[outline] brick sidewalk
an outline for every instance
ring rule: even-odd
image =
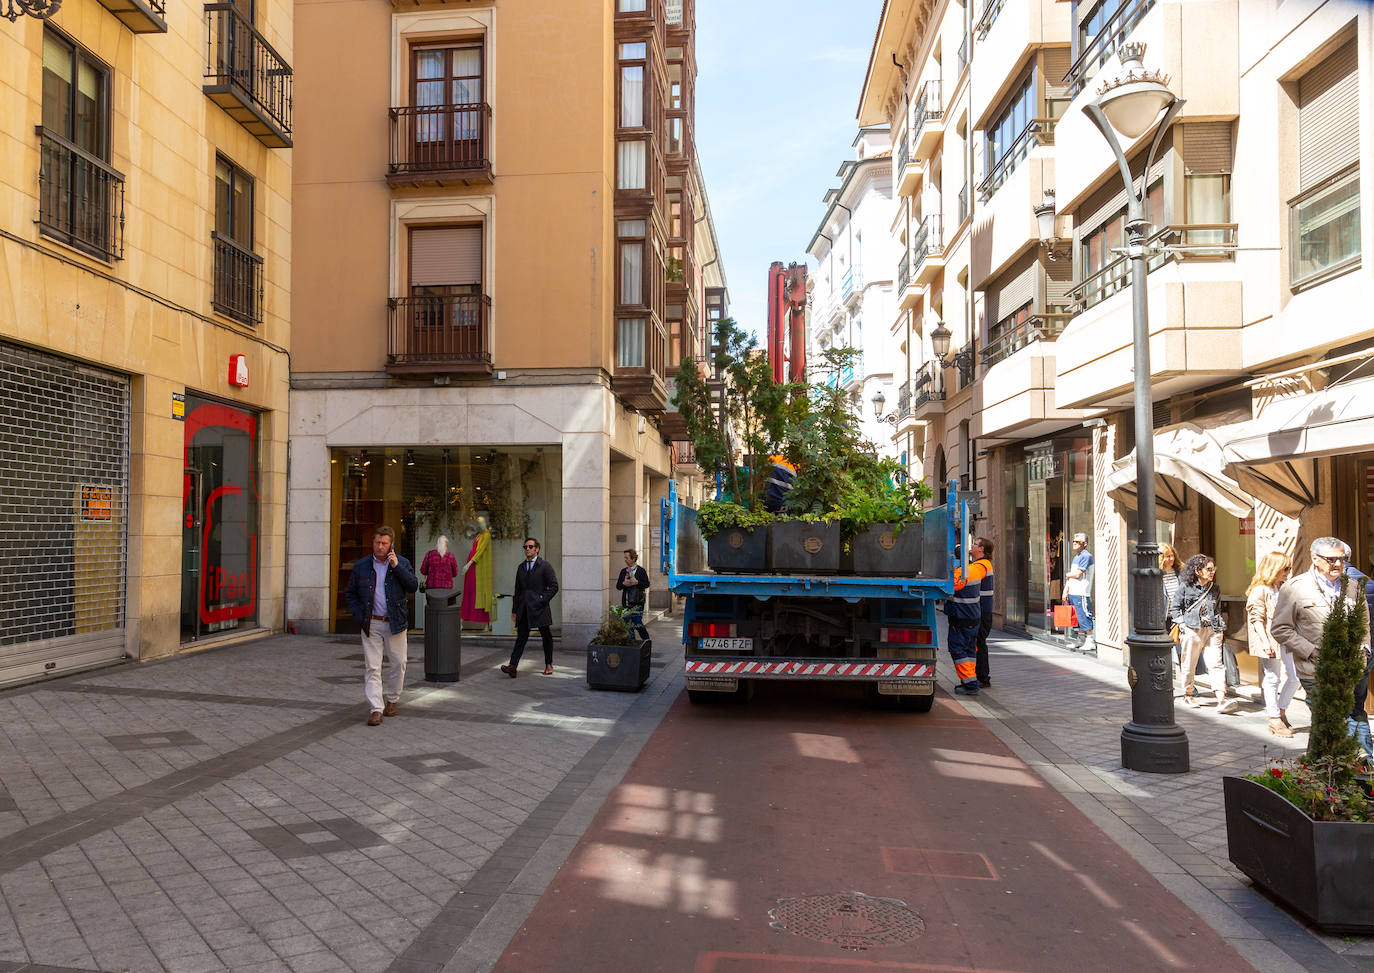
[[[1228,861],[1221,778],[1251,772],[1266,765],[1266,757],[1304,752],[1310,715],[1302,701],[1295,701],[1288,713],[1298,733],[1287,741],[1268,733],[1262,704],[1247,700],[1236,714],[1220,715],[1213,704],[1190,708],[1177,701],[1176,720],[1187,731],[1192,769],[1185,775],[1154,775],[1125,770],[1120,765],[1120,730],[1130,718],[1130,697],[1123,668],[1045,644],[995,633],[990,643],[992,687],[976,698],[959,700],[996,734],[1237,948],[1258,969],[1267,973],[1374,971],[1374,937],[1334,937],[1313,932],[1259,891]],[[943,661],[940,674],[945,690],[953,690]]]
[[[91,971],[412,971],[451,968],[483,968],[498,954],[573,841],[682,687],[677,622],[654,625],[661,644],[652,681],[642,695],[587,691],[582,653],[557,652],[557,675],[545,678],[530,658],[515,681],[495,670],[509,653],[509,639],[465,639],[462,682],[445,685],[424,684],[421,639],[411,639],[408,683],[399,714],[379,728],[367,728],[358,638],[283,636],[144,666],[124,666],[0,693],[0,973],[37,968]]]

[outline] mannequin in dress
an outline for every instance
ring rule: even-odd
[[[427,553],[420,568],[421,573],[426,576],[426,590],[440,590],[453,588],[458,566],[455,557],[449,550],[449,542],[447,537],[441,534],[437,539],[435,548]]]
[[[477,514],[477,531],[463,569],[463,590],[461,616],[463,621],[489,625],[493,610],[491,539],[486,514]]]

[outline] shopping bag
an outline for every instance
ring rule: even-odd
[[[1053,607],[1053,623],[1055,628],[1070,628],[1077,627],[1077,619],[1075,610],[1073,606],[1065,604],[1058,604]]]

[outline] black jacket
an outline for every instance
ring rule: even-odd
[[[533,569],[528,568],[525,560],[517,567],[512,608],[517,624],[533,628],[552,626],[552,617],[549,604],[560,588],[552,565],[541,557],[536,560]]]
[[[646,600],[646,593],[650,586],[648,574],[642,566],[637,564],[624,568],[619,575],[616,584],[617,589],[621,590],[621,604],[623,608],[633,608],[644,607]],[[638,585],[627,587],[625,583],[632,571]]]

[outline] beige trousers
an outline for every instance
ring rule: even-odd
[[[1225,673],[1222,646],[1223,632],[1206,626],[1196,630],[1180,623],[1180,649],[1182,669],[1183,696],[1191,695],[1195,687],[1195,673],[1198,657],[1201,653],[1207,666],[1209,678],[1213,684],[1212,693],[1225,691]]]

